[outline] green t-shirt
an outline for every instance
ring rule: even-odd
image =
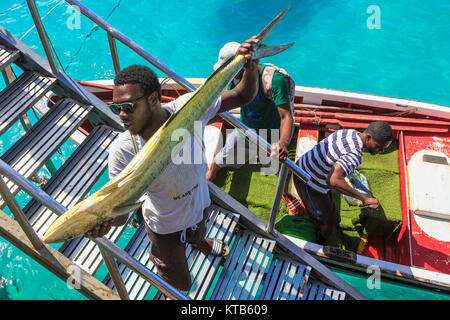
[[[273,102],[265,96],[264,90],[262,84],[262,77],[265,67],[264,65],[262,70],[259,74],[259,86],[257,95],[251,103],[245,106],[241,107],[240,120],[250,128],[256,129],[256,131],[260,131],[258,129],[280,129],[280,121],[281,121],[277,106],[288,103],[290,102],[289,91],[289,84],[286,78],[280,72],[276,71],[274,72],[272,80],[272,94]],[[230,88],[234,87],[233,83],[231,83]],[[267,135],[271,135],[269,130]]]
[[[276,71],[275,71],[273,75],[272,82],[272,98],[274,99],[275,105],[276,106],[278,106],[284,104],[289,104],[290,102],[289,89],[289,84],[286,78],[280,72]]]

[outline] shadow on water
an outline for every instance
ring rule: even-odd
[[[11,300],[11,298],[9,294],[7,289],[8,281],[1,273],[0,275],[0,300]]]

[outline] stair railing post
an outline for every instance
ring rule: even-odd
[[[196,87],[185,79],[176,73],[171,69],[154,56],[152,55],[143,48],[115,28],[111,26],[108,22],[77,0],[64,0],[72,6],[76,6],[79,11],[88,18],[101,28],[106,31],[110,34],[116,39],[136,53],[161,71],[167,75],[184,88],[189,91],[195,91]]]
[[[141,264],[138,260],[119,247],[115,244],[102,238],[98,238],[92,239],[98,246],[98,247],[107,252],[115,256],[115,258],[125,264],[133,271],[137,273],[150,283],[160,290],[164,295],[173,300],[189,300],[189,298],[183,295],[174,287],[165,281],[160,277],[145,266]]]
[[[56,62],[51,49],[49,45],[47,37],[40,17],[35,4],[34,0],[27,0],[28,7],[32,16],[37,31],[45,52],[52,71],[56,75],[59,71],[57,67]]]
[[[107,267],[109,273],[114,283],[115,289],[116,287],[117,292],[122,300],[130,300],[129,296],[123,281],[116,263],[109,253],[99,246],[99,249],[105,263]]]
[[[274,200],[272,205],[271,212],[269,219],[269,220],[266,226],[266,230],[268,233],[272,233],[274,229],[275,222],[279,212],[279,208],[281,200],[281,196],[282,196],[286,181],[289,175],[289,169],[285,163],[283,162],[281,166],[277,183],[275,197],[274,195]]]
[[[114,69],[116,74],[120,71],[120,67],[116,44],[114,36],[109,32],[106,34],[108,35],[108,39],[110,50],[111,55],[113,62]]]
[[[2,175],[0,175],[0,193],[9,208],[13,214],[16,220],[36,250],[40,250],[45,246],[29,222],[15,199],[4,180]]]

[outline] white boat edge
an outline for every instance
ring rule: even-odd
[[[297,246],[308,253],[325,259],[329,262],[337,265],[366,272],[370,276],[375,271],[374,267],[378,268],[383,275],[398,280],[399,278],[408,282],[423,283],[439,288],[444,287],[450,288],[450,275],[432,271],[417,267],[403,265],[389,262],[368,257],[356,254],[357,258],[356,263],[352,264],[340,262],[329,258],[324,254],[322,245],[317,244],[293,237],[292,236],[284,235],[287,238]]]
[[[384,108],[394,111],[406,111],[412,108],[417,108],[415,114],[442,118],[450,120],[450,107],[448,106],[402,98],[397,98],[379,95],[362,93],[331,89],[306,86],[296,85],[296,96],[302,96],[304,104],[322,105],[322,100],[331,100],[346,103]],[[160,78],[160,82],[163,82],[162,89],[175,89],[179,90],[183,88],[171,79],[164,78]],[[185,78],[197,87],[204,83],[207,78]],[[113,80],[88,80],[88,82],[109,86],[113,86]]]

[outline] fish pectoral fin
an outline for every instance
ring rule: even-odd
[[[128,213],[137,209],[142,205],[143,201],[139,202],[130,204],[126,204],[119,206],[113,208],[111,212],[111,216],[116,217],[116,216],[120,216]]]

